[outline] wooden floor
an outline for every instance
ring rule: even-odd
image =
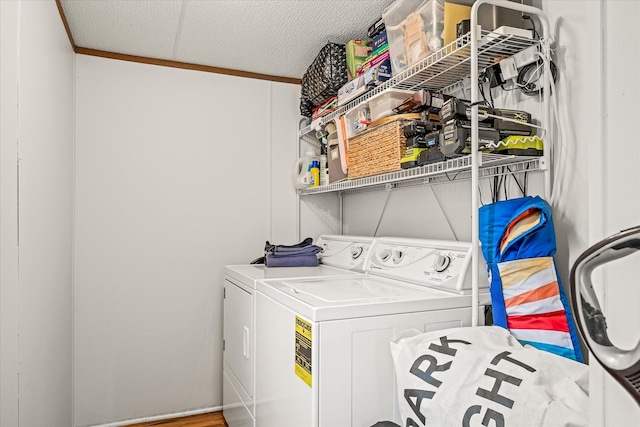
[[[169,427],[228,427],[224,419],[221,411],[215,412],[184,417],[164,420],[145,422],[127,426],[128,427],[150,427],[154,426]]]

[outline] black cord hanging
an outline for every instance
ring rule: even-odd
[[[544,63],[542,59],[539,60],[530,64],[523,66],[519,71],[516,81],[517,85],[525,95],[533,96],[542,95],[543,89],[537,85],[544,73]],[[549,65],[552,76],[553,82],[557,82],[557,67],[553,61],[549,61]],[[534,81],[530,81],[535,75],[537,72],[537,76]]]

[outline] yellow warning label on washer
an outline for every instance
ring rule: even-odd
[[[312,361],[311,357],[312,351],[312,324],[300,317],[296,316],[295,335],[295,374],[299,377],[311,388],[312,383]]]

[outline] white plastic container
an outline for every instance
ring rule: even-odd
[[[370,107],[367,102],[363,102],[348,112],[345,116],[345,126],[346,124],[345,133],[347,138],[351,138],[367,129],[368,125],[371,121]]]
[[[368,101],[370,112],[371,121],[374,122],[378,120],[391,115],[394,114],[393,109],[403,103],[408,98],[413,95],[413,91],[397,89],[388,89],[372,98]]]
[[[392,69],[394,76],[417,63],[432,53],[443,47],[442,33],[444,28],[444,0],[397,0],[383,11],[382,16],[387,32]]]
[[[297,189],[301,189],[308,188],[311,184],[311,172],[310,167],[314,161],[320,162],[320,157],[315,151],[311,150],[306,152],[304,157],[298,158],[294,166],[292,177],[293,186]]]

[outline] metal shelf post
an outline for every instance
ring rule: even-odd
[[[478,176],[479,164],[478,148],[479,134],[478,104],[479,100],[479,89],[477,84],[471,83],[471,112],[472,118],[471,139],[472,165],[471,163],[472,224],[472,326],[478,326],[479,296],[479,204],[477,191],[479,180]],[[478,28],[478,9],[483,5],[492,5],[520,11],[537,16],[542,23],[544,40],[548,40],[549,34],[549,26],[547,18],[541,10],[533,7],[503,0],[478,0],[472,5],[471,16],[471,82],[478,82],[479,68],[478,52],[480,37],[480,32]],[[550,125],[549,102],[550,91],[549,86],[549,75],[545,72],[543,76],[543,122],[546,127],[545,138],[545,144],[549,147],[551,143],[548,139]],[[547,192],[549,172],[548,168],[545,172],[545,192]],[[544,153],[547,157],[549,149],[545,147]]]

